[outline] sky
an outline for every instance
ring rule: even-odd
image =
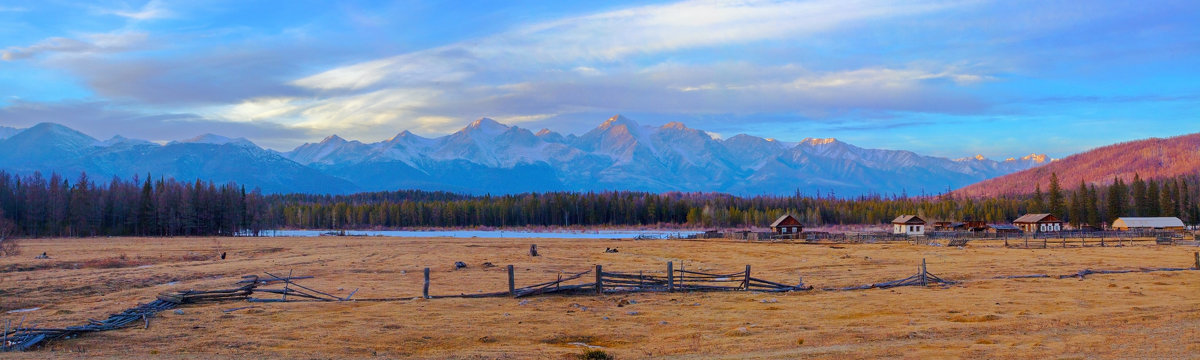
[[[861,147],[910,150],[949,158],[980,154],[994,159],[1042,152],[1058,157],[1117,142],[1200,132],[1200,1],[876,1],[872,0],[742,1],[307,1],[201,0],[179,1],[0,1],[0,126],[25,127],[50,120],[103,139],[117,134],[161,142],[210,133],[244,138],[281,151],[334,134],[373,143],[406,130],[428,137],[450,134],[480,116],[527,128],[582,134],[618,113],[647,126],[678,121],[726,138],[741,133],[789,141],[833,137]]]

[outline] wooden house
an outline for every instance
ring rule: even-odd
[[[1013,224],[1024,232],[1034,233],[1045,232],[1057,232],[1062,230],[1063,222],[1051,214],[1042,213],[1044,214],[1026,214],[1013,221]]]
[[[1112,229],[1117,230],[1133,230],[1137,229],[1144,230],[1167,230],[1182,231],[1187,228],[1182,221],[1176,217],[1122,217],[1113,221],[1112,225]]]
[[[785,214],[776,219],[770,226],[771,230],[776,234],[798,234],[803,232],[803,225],[796,218],[789,214]]]
[[[954,230],[954,225],[955,223],[947,221],[940,221],[932,223],[932,231],[950,231]]]
[[[901,215],[892,221],[894,234],[913,235],[924,235],[926,221],[915,215]]]
[[[963,226],[962,229],[967,231],[978,232],[986,231],[988,228],[988,224],[984,221],[967,220],[963,222]]]

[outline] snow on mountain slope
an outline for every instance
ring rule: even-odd
[[[1041,154],[999,161],[976,157],[948,159],[899,150],[864,149],[832,138],[809,138],[793,143],[742,134],[719,140],[708,133],[676,122],[656,127],[642,125],[617,114],[581,136],[563,135],[545,129],[535,132],[482,117],[450,135],[427,139],[406,130],[387,140],[371,143],[344,139],[336,135],[280,153],[258,147],[246,139],[207,134],[162,145],[119,137],[101,141],[57,124],[39,124],[0,141],[0,169],[17,172],[56,171],[65,174],[82,171],[100,177],[152,173],[184,179],[235,181],[270,192],[342,193],[352,191],[419,189],[495,194],[560,190],[581,191],[611,190],[727,192],[737,194],[790,194],[796,191],[847,196],[866,194],[932,194],[1049,162]]]

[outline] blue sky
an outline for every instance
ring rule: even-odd
[[[284,150],[334,134],[365,141],[379,141],[407,129],[427,137],[447,134],[482,116],[528,128],[581,134],[617,112],[649,126],[677,121],[727,137],[740,133],[789,140],[832,136],[860,146],[909,150],[951,158],[975,154],[1001,158],[1037,152],[1059,157],[1114,142],[1200,132],[1200,3],[1193,1],[806,1],[560,2],[538,1],[384,1],[143,1],[0,1],[0,125],[23,127],[44,121],[59,122],[101,138],[116,134],[159,141],[186,138],[205,133],[248,138],[264,146]]]

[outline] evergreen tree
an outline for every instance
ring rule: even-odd
[[[1146,216],[1150,213],[1149,206],[1147,186],[1145,182],[1141,179],[1139,175],[1135,173],[1134,179],[1132,184],[1133,216]]]
[[[1049,211],[1056,216],[1065,216],[1066,212],[1064,199],[1057,175],[1056,173],[1052,173],[1050,180],[1049,199]]]
[[[1146,204],[1143,216],[1157,217],[1160,216],[1162,205],[1160,202],[1160,189],[1157,181],[1149,179],[1146,194]]]
[[[1028,212],[1033,213],[1040,213],[1046,209],[1044,198],[1041,188],[1040,189],[1040,183],[1035,185],[1035,192],[1030,206]]]

